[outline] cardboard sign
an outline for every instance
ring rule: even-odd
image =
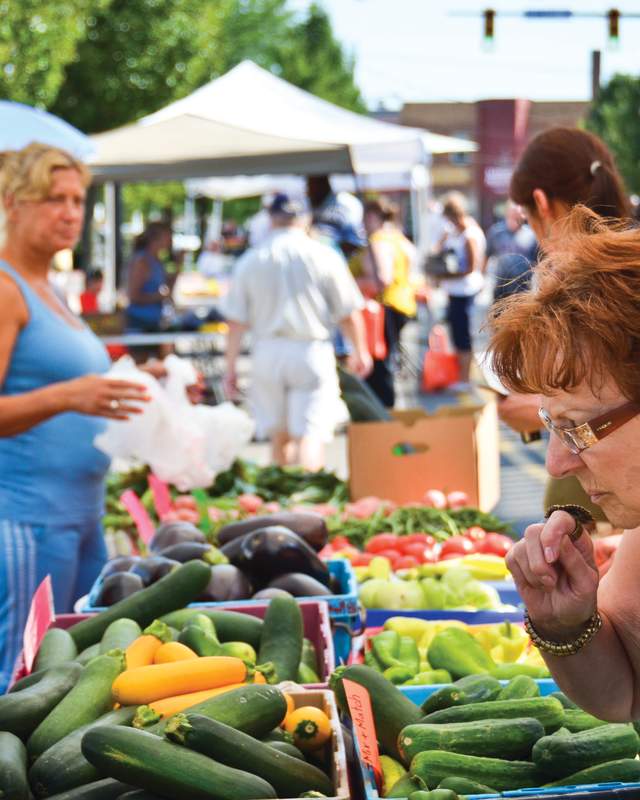
[[[150,473],[147,478],[149,486],[153,494],[154,504],[159,518],[162,519],[173,507],[168,487],[168,485],[154,474]]]
[[[353,725],[353,733],[357,740],[362,761],[372,770],[379,792],[382,788],[382,775],[375,726],[369,693],[365,687],[347,679],[342,679],[343,686]]]
[[[136,526],[139,536],[144,543],[148,544],[155,532],[155,527],[149,515],[138,497],[133,490],[128,489],[120,496],[120,500],[131,516]]]
[[[51,578],[47,575],[36,590],[33,596],[23,638],[23,653],[25,665],[27,672],[31,672],[34,660],[44,636],[55,617]]]

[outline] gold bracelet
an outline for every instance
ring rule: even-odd
[[[536,631],[530,619],[528,612],[525,610],[524,621],[524,627],[534,645],[540,650],[559,657],[574,655],[592,639],[601,628],[603,624],[602,619],[597,609],[590,618],[585,629],[574,641],[567,643],[560,643],[544,639]]]

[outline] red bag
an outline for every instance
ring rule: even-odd
[[[460,373],[457,354],[450,352],[446,330],[440,325],[434,325],[429,337],[429,348],[425,355],[423,365],[422,390],[426,393],[444,389],[458,381]]]
[[[371,357],[376,360],[384,360],[387,356],[387,347],[384,328],[384,308],[381,304],[374,300],[367,300],[362,312],[365,328],[367,343]]]

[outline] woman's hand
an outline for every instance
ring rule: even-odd
[[[64,407],[62,411],[69,411],[120,420],[126,420],[133,414],[141,413],[143,409],[139,404],[148,402],[150,398],[145,386],[138,383],[95,375],[89,375],[65,382],[60,385]]]
[[[594,549],[589,535],[585,532],[573,543],[569,537],[575,527],[575,519],[565,511],[555,511],[545,524],[530,525],[527,529],[523,539],[513,546],[506,557],[506,563],[513,576],[536,631],[543,637],[555,641],[571,641],[582,632],[584,626],[596,609],[599,578],[594,556]]]

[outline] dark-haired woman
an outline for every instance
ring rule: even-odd
[[[577,128],[557,127],[543,132],[532,140],[521,157],[512,176],[510,187],[510,197],[523,211],[543,250],[555,226],[578,204],[584,205],[603,217],[627,219],[631,216],[631,209],[622,180],[615,165],[613,157],[601,139],[589,132]],[[539,429],[539,397],[514,393],[501,400],[497,408],[501,419],[517,431],[527,433]],[[546,486],[545,507],[561,503],[573,502],[587,507],[599,521],[606,520],[601,508],[592,505],[574,477],[562,479],[551,479]]]
[[[164,263],[160,260],[160,253],[171,248],[171,230],[166,224],[153,221],[135,241],[133,257],[128,267],[127,289],[129,304],[126,311],[128,328],[135,331],[154,332],[160,329],[164,305],[170,298],[177,275],[168,276]]]

